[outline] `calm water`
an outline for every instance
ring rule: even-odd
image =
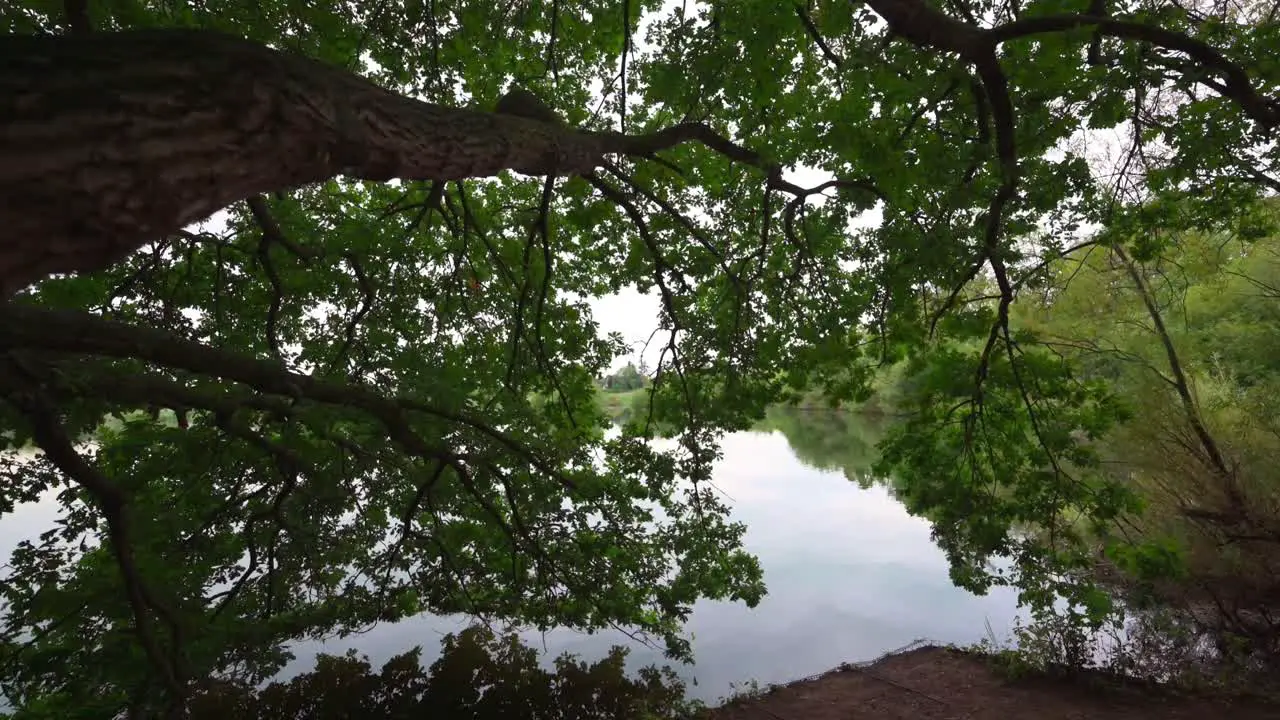
[[[863,488],[849,478],[866,477],[868,438],[848,417],[834,414],[771,416],[773,431],[739,433],[728,437],[713,481],[723,491],[736,519],[747,524],[746,546],[761,559],[769,593],[754,611],[738,603],[704,602],[696,605],[687,629],[692,634],[696,665],[676,668],[690,683],[689,694],[710,702],[731,693],[731,684],[754,680],[761,684],[783,682],[823,671],[843,662],[867,660],[921,638],[941,643],[970,643],[986,637],[988,624],[1003,641],[1016,611],[1016,596],[1005,588],[980,598],[951,586],[944,556],[931,541],[928,521],[911,517],[882,484]],[[440,636],[465,628],[466,619],[423,616],[343,640],[295,645],[298,659],[284,670],[287,677],[312,667],[316,651],[340,653],[354,646],[376,665],[420,643],[427,664],[437,658]],[[525,640],[547,651],[546,661],[566,651],[594,661],[615,644],[632,647],[629,665],[664,664],[660,650],[635,645],[620,633],[526,632]],[[0,552],[6,557],[16,542],[49,528],[57,505],[46,501],[0,519]]]
[[[735,603],[704,601],[695,606],[687,629],[692,634],[696,665],[676,668],[690,683],[689,694],[710,702],[731,693],[730,685],[754,679],[761,684],[783,682],[821,672],[841,663],[868,660],[924,637],[938,643],[974,643],[987,635],[987,623],[1003,641],[1016,611],[1016,595],[1006,589],[979,598],[951,585],[944,555],[931,541],[929,522],[910,516],[882,485],[863,489],[845,477],[859,468],[818,469],[800,460],[782,431],[740,433],[728,437],[713,481],[724,493],[736,519],[748,525],[744,543],[762,562],[769,594],[754,610]],[[288,676],[310,668],[317,649],[336,654],[354,646],[376,665],[420,642],[426,664],[438,657],[439,636],[465,628],[465,619],[419,617],[344,640],[294,646],[298,659],[285,670]],[[547,650],[547,661],[567,650],[591,661],[604,655],[612,644],[632,647],[628,665],[665,664],[661,651],[637,645],[616,631],[590,635],[569,631],[524,634],[527,643]],[[813,457],[811,463],[831,466],[830,458]]]

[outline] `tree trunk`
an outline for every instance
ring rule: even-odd
[[[1205,425],[1191,391],[1190,385],[1171,337],[1163,320],[1162,314],[1150,289],[1138,268],[1120,246],[1116,245],[1112,249],[1130,277],[1148,314],[1152,321],[1157,335],[1165,352],[1173,378],[1173,385],[1181,403],[1187,421],[1200,444],[1211,470],[1225,480],[1228,493],[1236,506],[1244,502],[1238,499],[1238,491],[1234,483],[1233,473],[1213,436]]]
[[[296,187],[341,175],[376,181],[394,178],[446,180],[488,176],[507,170],[536,175],[586,173],[598,165],[606,152],[624,151],[625,136],[585,132],[522,117],[440,106],[399,96],[343,70],[227,35],[201,30],[165,29],[69,37],[8,36],[0,41],[0,300],[49,274],[90,271],[111,265],[144,244],[204,218],[227,205],[259,193]]]

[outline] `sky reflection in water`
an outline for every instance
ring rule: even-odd
[[[747,524],[746,547],[761,559],[769,594],[754,611],[738,603],[704,601],[696,605],[687,629],[692,634],[696,666],[677,668],[690,684],[690,695],[712,702],[731,693],[730,683],[779,683],[821,672],[842,663],[867,660],[921,638],[940,643],[971,643],[986,637],[988,624],[1003,641],[1016,611],[1016,594],[1005,587],[980,598],[951,586],[944,554],[931,542],[929,522],[910,516],[882,485],[863,489],[838,470],[819,470],[800,461],[783,433],[748,432],[728,436],[713,481],[727,497],[734,519]],[[420,643],[426,664],[438,657],[440,637],[466,627],[464,618],[422,616],[392,625],[381,625],[364,634],[327,643],[305,642],[293,646],[298,658],[283,671],[284,678],[312,668],[316,651],[340,654],[353,646],[376,665]],[[660,650],[635,645],[619,632],[583,633],[559,629],[545,634],[525,632],[525,641],[547,650],[546,662],[567,651],[595,661],[614,644],[634,646],[627,665],[666,664]],[[32,539],[51,527],[59,509],[53,494],[0,520],[0,551],[6,558],[20,539]],[[839,451],[844,432],[818,439]],[[830,466],[840,462],[818,457],[814,462]],[[811,424],[800,432],[822,432]]]
[[[838,471],[817,470],[799,461],[782,432],[733,434],[724,440],[724,457],[715,470],[714,483],[726,494],[734,519],[747,524],[746,548],[761,558],[769,593],[755,610],[738,603],[704,601],[696,605],[687,628],[692,635],[696,666],[676,668],[690,682],[689,694],[711,702],[731,692],[730,683],[778,683],[818,673],[844,662],[867,660],[923,637],[938,643],[971,643],[986,637],[988,624],[1003,641],[1016,611],[1016,594],[1005,587],[980,598],[951,585],[946,559],[931,540],[929,522],[910,516],[883,486],[862,489]],[[296,644],[297,659],[284,672],[288,676],[310,668],[316,651],[340,653],[354,646],[378,667],[386,659],[420,642],[427,664],[437,657],[440,636],[466,627],[463,619],[423,616],[395,624],[379,626],[364,635],[324,643]],[[635,645],[619,632],[589,634],[559,630],[547,633],[525,632],[525,641],[548,652],[547,661],[567,650],[591,661],[604,655],[612,644],[632,645],[629,667],[666,663],[659,650]]]

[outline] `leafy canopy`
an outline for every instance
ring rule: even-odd
[[[1122,415],[1106,391],[1009,331],[1009,305],[1043,280],[1045,264],[1077,242],[1110,242],[1150,253],[1149,227],[1248,230],[1250,202],[1274,186],[1278,24],[1262,4],[962,0],[945,6],[917,0],[674,3],[580,0],[318,3],[134,0],[67,5],[31,0],[0,7],[5,33],[107,32],[135,28],[209,27],[346,68],[398,92],[450,106],[490,109],[513,83],[531,90],[570,125],[637,133],[692,120],[781,166],[782,175],[709,143],[684,143],[581,176],[548,180],[509,173],[448,183],[329,181],[237,201],[217,223],[165,236],[101,272],[45,279],[4,309],[3,426],[10,431],[5,506],[57,494],[58,526],[15,551],[4,585],[0,687],[34,717],[180,705],[193,681],[217,673],[256,683],[281,667],[287,640],[345,632],[424,611],[506,617],[540,626],[621,627],[664,638],[675,655],[689,653],[679,628],[699,597],[757,602],[765,591],[761,571],[707,480],[722,432],[747,427],[772,403],[817,389],[838,400],[863,396],[873,365],[909,357],[919,371],[913,421],[890,439],[885,461],[914,510],[930,514],[965,586],[1016,583],[1043,605],[1081,559],[1015,532],[1070,505],[1104,521],[1132,505],[1080,445]],[[660,298],[651,412],[608,434],[593,381],[629,350],[619,336],[601,337],[585,299],[630,287]],[[1089,139],[1117,127],[1123,163],[1104,164]],[[676,434],[675,449],[658,452],[645,441],[655,422]],[[985,561],[996,553],[1015,556],[1013,574],[996,578]]]

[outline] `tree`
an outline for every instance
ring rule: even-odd
[[[633,363],[629,363],[615,373],[608,375],[604,380],[604,386],[606,390],[619,391],[628,391],[640,389],[644,386],[645,379]]]
[[[450,0],[306,5],[231,1],[86,4],[69,0],[63,9],[38,1],[0,7],[0,194],[2,410],[12,449],[34,442],[44,454],[9,470],[8,504],[56,491],[65,513],[57,529],[16,551],[4,589],[2,688],[21,707],[61,716],[69,708],[178,713],[196,680],[218,674],[256,683],[282,664],[282,643],[427,611],[502,616],[538,625],[619,626],[662,637],[681,655],[680,624],[698,597],[759,600],[764,582],[707,479],[720,432],[745,427],[773,401],[816,387],[840,400],[862,392],[866,365],[910,356],[924,376],[913,422],[886,454],[915,510],[929,513],[967,586],[1013,581],[1042,602],[1078,558],[1015,539],[1014,525],[1072,503],[1103,519],[1122,504],[1101,480],[1078,484],[1065,463],[1089,464],[1075,432],[1100,433],[1116,416],[1101,387],[1076,388],[1068,369],[1023,352],[1008,326],[1009,306],[1069,244],[1106,241],[1143,247],[1143,226],[1238,228],[1255,198],[1272,188],[1279,26],[1263,6],[1187,6],[1166,2],[960,2],[944,10],[923,0],[818,1],[786,7],[759,0],[670,8],[654,0],[497,3]],[[660,296],[663,351],[653,371],[655,419],[679,437],[675,451],[653,451],[638,424],[606,440],[592,380],[627,348],[600,336],[582,299],[629,286]],[[1136,117],[1118,182],[1065,143],[1081,128],[1120,128]],[[557,112],[489,113],[515,84]],[[1018,573],[1001,580],[983,569],[990,554],[1016,551]],[[187,427],[151,422],[146,408],[173,409]],[[985,271],[996,297],[967,303]],[[860,230],[850,222],[873,207],[883,220]],[[190,225],[222,207],[226,225]],[[823,176],[809,184],[794,174],[803,165]]]
[[[1101,534],[1106,545],[1108,577],[1136,607],[1155,606],[1215,643],[1205,664],[1240,681],[1277,668],[1280,627],[1270,620],[1276,611],[1277,585],[1271,572],[1280,544],[1277,515],[1280,481],[1273,459],[1277,451],[1275,346],[1280,309],[1274,302],[1279,236],[1243,239],[1222,234],[1184,233],[1177,243],[1142,263],[1121,248],[1088,248],[1077,252],[1053,274],[1060,289],[1050,302],[1024,304],[1014,323],[1033,328],[1045,347],[1072,361],[1082,377],[1103,377],[1133,411],[1133,419],[1095,443],[1105,471],[1138,492],[1144,511],[1128,514]]]
[[[635,680],[624,675],[625,648],[614,647],[607,657],[589,665],[568,654],[556,658],[554,673],[539,667],[536,650],[522,644],[514,633],[500,637],[480,625],[444,638],[442,656],[427,669],[421,667],[419,647],[392,658],[375,674],[367,658],[320,656],[315,671],[260,688],[233,682],[212,683],[193,699],[191,716],[196,719],[359,717],[397,718],[432,717],[477,720],[488,718],[554,718],[558,720],[692,718],[702,716],[700,703],[684,701],[684,685],[670,668],[645,668]]]

